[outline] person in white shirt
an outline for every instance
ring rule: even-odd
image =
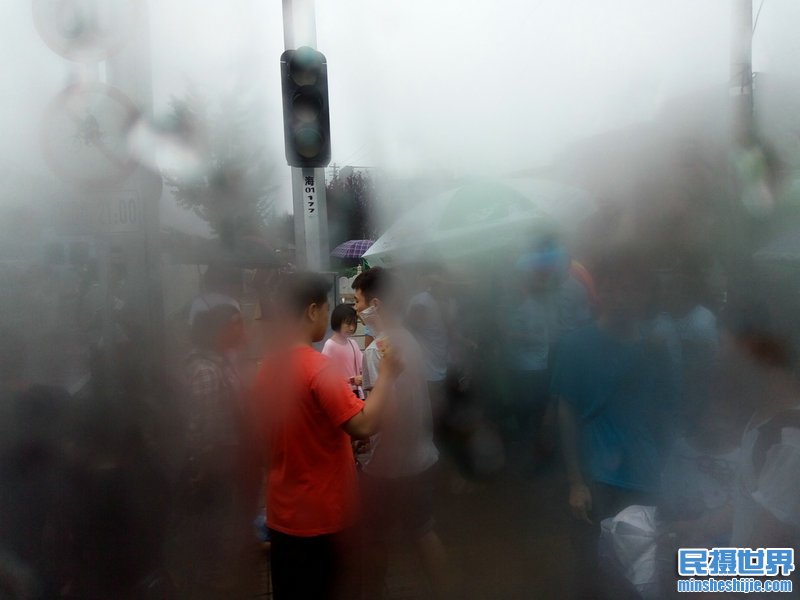
[[[786,334],[784,319],[771,319],[765,311],[730,309],[721,339],[720,360],[723,376],[720,381],[730,397],[731,409],[751,414],[742,438],[740,471],[733,502],[733,515],[730,548],[800,548],[800,387],[793,369],[797,364],[795,351]],[[792,575],[795,589],[798,584],[796,570]]]
[[[433,468],[438,459],[438,452],[434,444],[431,405],[426,382],[422,348],[411,333],[402,326],[396,299],[396,290],[392,275],[384,269],[374,268],[359,275],[353,283],[357,310],[362,318],[375,332],[376,338],[364,352],[364,389],[368,391],[375,386],[383,353],[387,346],[402,352],[405,368],[395,383],[381,420],[377,435],[372,439],[373,453],[362,472],[362,491],[366,539],[365,597],[376,598],[381,597],[387,566],[386,540],[392,527],[397,521],[414,541],[434,589],[445,594],[450,586],[444,548],[435,530],[432,510]]]
[[[423,291],[413,296],[409,302],[406,319],[423,351],[425,374],[435,423],[439,423],[445,417],[447,410],[447,395],[446,384],[450,346],[447,307],[444,296],[446,284],[440,272],[432,271],[423,275]]]

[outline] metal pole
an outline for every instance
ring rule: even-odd
[[[751,145],[754,135],[753,112],[752,42],[753,17],[752,12],[752,0],[735,0],[733,16],[733,28],[731,58],[731,85],[730,89],[733,106],[733,133],[735,143],[743,148]]]
[[[295,230],[295,240],[300,266],[308,270],[325,271],[329,269],[329,250],[325,180],[325,170],[321,168],[317,169],[304,169],[292,167],[291,171]],[[285,49],[295,49],[301,46],[316,48],[316,32],[314,0],[282,0]]]
[[[150,365],[163,365],[165,342],[164,338],[165,326],[164,321],[160,242],[160,207],[163,183],[160,173],[140,167],[120,188],[134,190],[141,202],[142,213],[139,232],[119,236],[121,241],[125,239],[136,249],[127,256],[135,264],[129,265],[136,301],[146,321],[144,330]],[[141,7],[142,14],[135,24],[136,30],[124,48],[106,62],[106,72],[109,83],[122,90],[136,105],[143,119],[148,119],[152,113],[153,101],[149,18],[147,12],[147,2],[142,2]]]

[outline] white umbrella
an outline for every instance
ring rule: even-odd
[[[502,181],[485,181],[468,184],[419,203],[390,227],[363,256],[372,266],[385,266],[424,259],[433,256],[444,259],[452,259],[483,253],[522,241],[536,231],[569,231],[594,210],[594,203],[589,194],[580,189],[549,181],[521,178]]]

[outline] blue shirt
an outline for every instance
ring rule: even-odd
[[[576,419],[582,463],[585,473],[591,480],[623,488],[651,492],[657,491],[670,419],[673,411],[673,396],[669,361],[656,347],[646,343],[624,341],[605,333],[593,324],[565,336],[556,356],[551,391],[571,404]]]
[[[515,369],[525,371],[542,371],[547,369],[550,340],[550,315],[548,307],[543,299],[525,298],[521,303],[508,309],[508,320],[507,327],[510,334],[506,347],[508,358],[508,364]]]

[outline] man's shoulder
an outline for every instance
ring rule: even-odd
[[[319,352],[313,348],[304,346],[296,349],[293,354],[294,361],[307,376],[312,377],[332,364],[329,357]]]
[[[331,363],[328,357],[309,346],[302,346],[272,353],[264,357],[261,367],[262,374],[276,375],[292,373],[294,377],[310,379]]]
[[[419,341],[418,343],[416,336],[403,326],[398,326],[387,333],[393,344],[396,344],[410,350],[416,350],[420,348]]]

